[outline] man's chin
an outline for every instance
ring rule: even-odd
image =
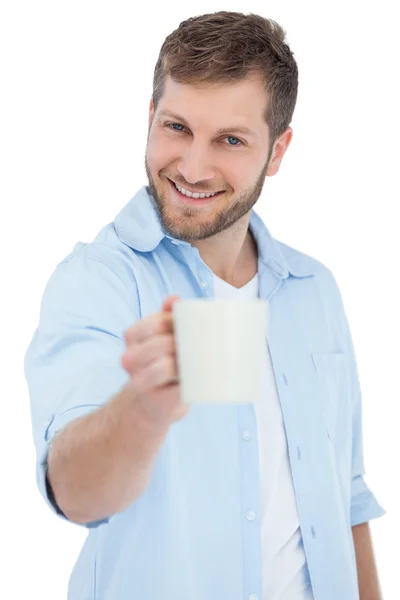
[[[207,237],[206,232],[208,228],[206,224],[198,222],[196,218],[190,219],[184,216],[180,217],[176,217],[176,213],[172,214],[167,210],[161,211],[161,218],[164,231],[170,236],[183,241],[193,241],[203,239]]]

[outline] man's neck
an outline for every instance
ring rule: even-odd
[[[203,240],[192,242],[193,246],[198,248],[201,257],[214,274],[228,283],[238,288],[242,287],[252,279],[256,274],[258,270],[258,251],[256,242],[251,233],[248,225],[240,231],[238,229],[234,232],[230,231],[223,232],[217,236]]]

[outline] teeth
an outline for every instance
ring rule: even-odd
[[[198,199],[207,198],[215,196],[218,192],[212,193],[193,193],[181,187],[174,183],[175,187],[184,195],[191,198]]]

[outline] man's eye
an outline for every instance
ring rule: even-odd
[[[230,143],[229,141],[228,145],[234,147],[242,145],[242,141],[237,138],[233,136],[229,136],[224,139],[226,139],[232,141],[236,142],[234,143]]]
[[[168,127],[174,131],[182,131],[186,128],[184,126],[178,123],[170,123],[166,125]],[[180,128],[182,129],[177,129]]]
[[[227,145],[231,147],[239,147],[244,145],[242,141],[238,138],[234,136],[226,136],[223,140],[228,140],[228,144]],[[168,123],[167,122],[166,127],[173,131],[179,132],[183,132],[187,129],[182,124],[176,123]]]

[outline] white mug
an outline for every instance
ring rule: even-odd
[[[195,299],[193,300],[176,300],[172,306],[177,354],[178,373],[183,401],[188,404],[201,403],[255,403],[259,400],[262,378],[262,370],[266,368],[265,361],[265,351],[267,343],[268,311],[268,302],[259,299],[249,300],[227,300]]]

